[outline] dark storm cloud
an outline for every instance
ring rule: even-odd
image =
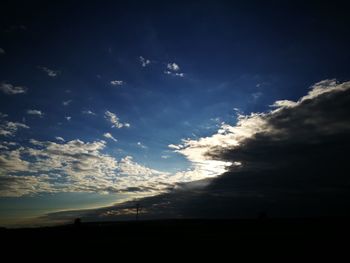
[[[238,147],[228,148],[223,148],[218,145],[206,153],[214,159],[229,161],[238,161],[243,162],[243,170],[254,168],[274,169],[278,167],[290,166],[291,162],[309,161],[312,166],[311,160],[320,156],[327,156],[330,162],[343,157],[342,151],[347,144],[350,130],[350,123],[349,119],[350,107],[350,89],[336,90],[322,94],[316,97],[306,99],[292,107],[283,107],[261,117],[266,123],[267,129],[243,140]],[[330,152],[335,151],[333,156]]]
[[[350,179],[348,173],[348,161],[350,141],[350,122],[349,118],[350,110],[350,82],[338,84],[333,81],[324,81],[315,85],[306,97],[301,98],[298,102],[284,101],[284,105],[270,112],[259,116],[265,128],[260,132],[254,133],[241,141],[237,147],[221,147],[216,145],[208,150],[207,155],[216,160],[235,162],[241,162],[242,166],[233,168],[212,182],[203,195],[193,203],[206,204],[208,214],[214,212],[218,216],[233,216],[243,214],[251,214],[260,210],[267,210],[273,214],[280,215],[345,214],[350,201],[349,189],[350,185]],[[187,206],[191,209],[196,207]]]

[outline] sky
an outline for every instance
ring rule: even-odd
[[[131,203],[137,200],[144,204],[144,218],[195,217],[228,217],[253,216],[262,209],[275,216],[343,215],[350,199],[346,193],[349,185],[345,155],[349,145],[349,99],[350,19],[341,3],[253,1],[98,1],[44,1],[22,2],[6,1],[2,4],[0,25],[0,224],[8,226],[54,223],[80,216],[94,220],[113,220],[129,217]],[[320,200],[327,204],[321,207]]]

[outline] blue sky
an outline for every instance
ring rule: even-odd
[[[120,173],[127,178],[129,169],[144,174],[144,169],[151,169],[150,176],[157,177],[161,172],[161,183],[171,174],[191,170],[196,166],[168,145],[180,145],[185,138],[198,139],[215,134],[223,122],[234,125],[238,114],[267,111],[275,101],[284,99],[295,100],[306,94],[310,86],[322,80],[335,78],[341,81],[349,79],[349,31],[346,18],[337,10],[313,4],[246,3],[242,4],[224,1],[110,2],[78,3],[6,4],[6,13],[1,22],[0,61],[0,113],[8,116],[1,118],[3,129],[11,132],[1,136],[4,158],[1,176],[27,176],[29,172],[34,178],[46,174],[54,187],[21,193],[9,194],[13,189],[4,187],[0,200],[1,210],[10,218],[14,209],[18,213],[27,209],[37,215],[37,209],[55,210],[87,208],[85,195],[92,199],[91,206],[106,205],[128,197],[133,198],[143,194],[156,194],[154,186],[151,192],[144,188],[141,193],[118,188],[111,191],[104,189],[99,191],[78,187],[73,189],[57,188],[58,181],[67,179],[67,184],[81,180],[83,167],[74,178],[58,179],[57,174],[70,174],[63,165],[73,165],[81,160],[63,160],[58,170],[38,168],[39,164],[30,173],[27,166],[18,170],[18,160],[12,155],[21,146],[20,159],[31,164],[38,161],[39,155],[56,145],[65,152],[70,142],[82,142],[83,146],[71,143],[69,151],[88,148],[87,144],[97,143],[89,154],[110,164],[109,157],[118,162],[122,160],[129,165]],[[69,197],[76,195],[76,202],[67,202],[65,191]],[[9,130],[8,122],[17,123],[15,130]],[[141,176],[145,187],[150,180]],[[29,149],[36,149],[35,153],[28,154]],[[109,169],[121,169],[119,164]],[[176,184],[178,178],[168,184]],[[11,141],[17,146],[8,146]]]

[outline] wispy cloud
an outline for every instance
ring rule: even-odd
[[[150,60],[145,58],[141,56],[140,55],[139,59],[142,66],[143,67],[145,67],[151,63],[151,61]]]
[[[124,123],[120,122],[120,121],[116,114],[109,111],[106,111],[105,114],[105,119],[109,121],[112,125],[112,128],[121,128],[126,127],[126,128],[130,127],[130,124],[128,123]]]
[[[169,144],[168,147],[172,149],[179,150],[183,147],[180,145]]]
[[[184,73],[177,73],[176,71],[176,73],[169,71],[164,71],[164,73],[168,75],[180,77],[184,77]]]
[[[83,114],[96,116],[96,113],[92,112],[94,111],[88,110],[83,110],[82,112]]]
[[[60,75],[60,71],[56,70],[53,70],[46,67],[38,67],[45,72],[49,77],[53,77],[53,78],[57,76],[59,73]]]
[[[54,138],[58,141],[65,142],[65,139],[63,137],[57,136]]]
[[[22,86],[13,86],[12,84],[8,83],[1,83],[0,86],[0,91],[8,95],[10,95],[23,94],[27,92],[27,88]]]
[[[30,109],[25,112],[29,115],[35,115],[41,117],[44,115],[42,111],[33,109]]]
[[[175,63],[168,63],[167,65],[167,69],[168,69],[172,71],[179,71],[180,69],[179,65]]]
[[[138,142],[137,141],[137,146],[143,149],[147,149],[148,147],[143,144],[144,143]]]
[[[184,77],[184,73],[180,72],[179,73],[180,69],[180,68],[178,64],[174,63],[169,63],[167,64],[167,68],[164,72],[164,74],[178,77]]]
[[[3,122],[0,122],[0,136],[14,136],[18,129],[22,128],[27,129],[30,127],[26,125],[26,124],[18,122],[5,121],[1,121]]]
[[[254,92],[256,93],[252,93],[251,95],[254,100],[258,100],[263,94],[262,92]]]
[[[114,138],[112,134],[107,132],[108,133],[104,133],[103,135],[104,137],[112,140],[116,142],[117,142],[117,139]]]
[[[68,101],[63,101],[62,104],[64,106],[69,106],[67,105],[71,104],[72,100],[66,100]]]
[[[6,33],[13,32],[23,31],[27,30],[27,26],[23,25],[11,25],[7,27],[4,30],[4,32],[8,32]]]
[[[124,81],[120,80],[114,80],[110,81],[110,84],[113,86],[121,86],[125,84]]]
[[[8,114],[7,114],[0,112],[0,118],[4,118],[8,117]]]

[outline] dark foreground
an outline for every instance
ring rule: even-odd
[[[242,247],[254,247],[274,249],[285,248],[291,249],[300,248],[308,250],[326,248],[340,249],[349,247],[350,233],[350,218],[315,218],[311,219],[273,219],[219,220],[170,220],[127,222],[83,223],[52,227],[17,229],[0,229],[1,239],[6,240],[8,244],[18,246],[27,246],[42,247],[46,245],[64,250],[64,248],[76,249],[80,252],[82,248],[111,247],[129,247],[136,249],[150,245],[154,247],[165,246],[172,247],[173,243],[185,249],[199,245],[210,246],[230,246],[232,250]]]

